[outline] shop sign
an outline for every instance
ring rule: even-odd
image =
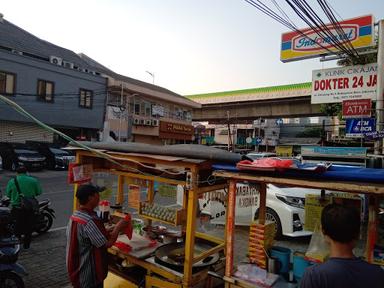
[[[293,154],[293,146],[280,146],[280,145],[275,147],[276,154],[279,156],[286,157],[291,157]]]
[[[375,132],[376,130],[376,126],[375,119],[373,118],[357,119],[351,118],[353,119],[346,119],[346,137],[363,137],[365,134]]]
[[[347,100],[343,101],[342,108],[342,114],[343,118],[355,118],[359,117],[366,118],[371,116],[371,111],[372,103],[371,99],[360,99],[358,100]]]
[[[258,145],[262,143],[263,139],[262,137],[256,137],[255,139],[254,137],[255,144]]]
[[[369,132],[363,135],[365,136],[365,137],[373,139],[379,139],[384,138],[384,130],[380,131]]]
[[[283,124],[283,122],[284,122],[282,118],[279,118],[275,120],[276,125],[278,125],[278,126]]]
[[[140,205],[140,194],[141,190],[140,186],[131,184],[129,185],[128,186],[128,204],[130,208],[139,209]]]
[[[192,125],[188,125],[176,123],[167,122],[161,121],[160,124],[160,131],[170,133],[177,133],[182,134],[193,135],[193,127]]]
[[[177,187],[176,185],[163,184],[159,184],[158,189],[159,196],[168,198],[172,198],[176,199]]]
[[[341,67],[327,69],[315,70],[312,73],[312,83],[311,104],[334,103],[341,102],[345,100],[369,99],[376,100],[377,68],[377,63],[371,63],[371,64]]]
[[[335,51],[339,51],[338,47],[334,47],[329,37],[325,35],[322,37],[315,32],[312,28],[307,28],[301,30],[282,34],[281,54],[280,58],[282,62],[286,62],[316,57],[330,54]],[[374,42],[374,25],[374,19],[372,15],[368,15],[343,21],[340,22],[340,26],[336,28],[331,24],[327,24],[324,28],[329,30],[340,43],[351,43],[355,49],[358,48],[373,46]],[[343,30],[344,34],[338,33],[339,29]]]
[[[162,138],[172,139],[183,140],[192,140],[192,137],[194,133],[194,129],[192,125],[190,125],[175,123],[170,122],[160,121],[159,132],[159,137]]]
[[[360,156],[365,157],[367,153],[367,148],[363,147],[336,147],[316,146],[302,146],[301,148],[301,152],[302,156],[352,156],[356,157]]]
[[[240,183],[236,183],[236,194],[235,203],[236,207],[235,224],[238,225],[250,225],[253,219],[254,214],[259,206],[259,192],[260,188],[259,185],[251,185]],[[226,220],[226,211],[228,196],[226,192],[222,190],[205,193],[202,199],[199,199],[199,205],[202,209],[201,212],[210,215],[212,224],[225,224]]]
[[[77,163],[69,163],[68,171],[68,175],[67,179],[69,184],[81,184],[86,183],[91,181],[93,172],[93,167],[91,164],[87,164],[81,165]]]

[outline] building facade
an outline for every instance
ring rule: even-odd
[[[70,50],[60,47],[38,38],[6,20],[0,14],[0,94],[13,101],[39,120],[75,139],[97,141],[129,141],[156,144],[164,144],[187,143],[193,141],[192,110],[201,107],[201,105],[167,89],[118,74],[102,65],[84,54],[77,54]],[[63,140],[55,134],[35,123],[31,118],[27,117],[10,106],[0,101],[0,141],[15,142],[22,142],[29,140],[52,142]]]
[[[82,59],[84,60],[96,70],[101,72],[108,80],[107,86],[108,91],[105,123],[103,133],[103,141],[137,142],[160,145],[164,145],[193,142],[194,134],[192,123],[192,110],[202,108],[200,104],[169,90],[165,88],[115,73],[94,60],[83,54],[81,54]]]
[[[0,94],[15,102],[33,116],[44,123],[76,139],[90,140],[97,139],[99,132],[103,127],[105,112],[107,79],[94,70],[74,52],[57,46],[38,38],[0,17]],[[45,142],[60,141],[53,133],[39,126],[30,118],[23,115],[10,106],[0,101],[0,141],[21,142],[32,139]]]

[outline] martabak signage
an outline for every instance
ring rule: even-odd
[[[286,62],[315,57],[322,55],[330,54],[330,51],[338,51],[338,47],[333,47],[329,32],[341,43],[350,42],[355,49],[374,45],[373,44],[374,20],[372,15],[341,21],[340,26],[344,33],[338,33],[338,30],[330,24],[326,25],[327,32],[329,31],[328,35],[320,31],[321,36],[316,32],[319,32],[311,28],[300,30],[300,32],[290,32],[282,34],[281,55],[281,61]]]

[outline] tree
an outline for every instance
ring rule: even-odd
[[[342,104],[340,103],[328,103],[324,104],[321,104],[320,109],[321,112],[328,116],[337,116],[340,120],[342,117]]]
[[[296,135],[297,138],[307,138],[312,137],[310,138],[322,137],[323,129],[319,127],[308,127],[304,129],[305,130],[301,132]]]
[[[375,46],[364,49],[359,51],[361,55],[357,57],[353,57],[349,56],[338,61],[337,60],[337,65],[342,66],[346,66],[363,65],[371,63],[377,63],[377,53],[374,51],[377,50],[378,44],[377,35],[375,38]],[[342,107],[341,103],[329,103],[325,104],[320,104],[320,111],[328,116],[337,116],[340,120],[342,117]]]
[[[376,33],[375,40],[375,46],[359,50],[360,55],[353,57],[349,56],[341,59],[336,62],[340,66],[345,66],[362,65],[372,63],[377,63],[377,53],[376,51],[378,47],[378,36]],[[342,103],[328,103],[326,104],[321,104],[320,109],[321,112],[328,116],[337,116],[340,120],[342,117]]]

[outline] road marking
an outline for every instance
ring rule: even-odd
[[[63,230],[67,228],[67,226],[61,226],[63,227],[59,227],[51,229],[48,231],[51,232]]]

